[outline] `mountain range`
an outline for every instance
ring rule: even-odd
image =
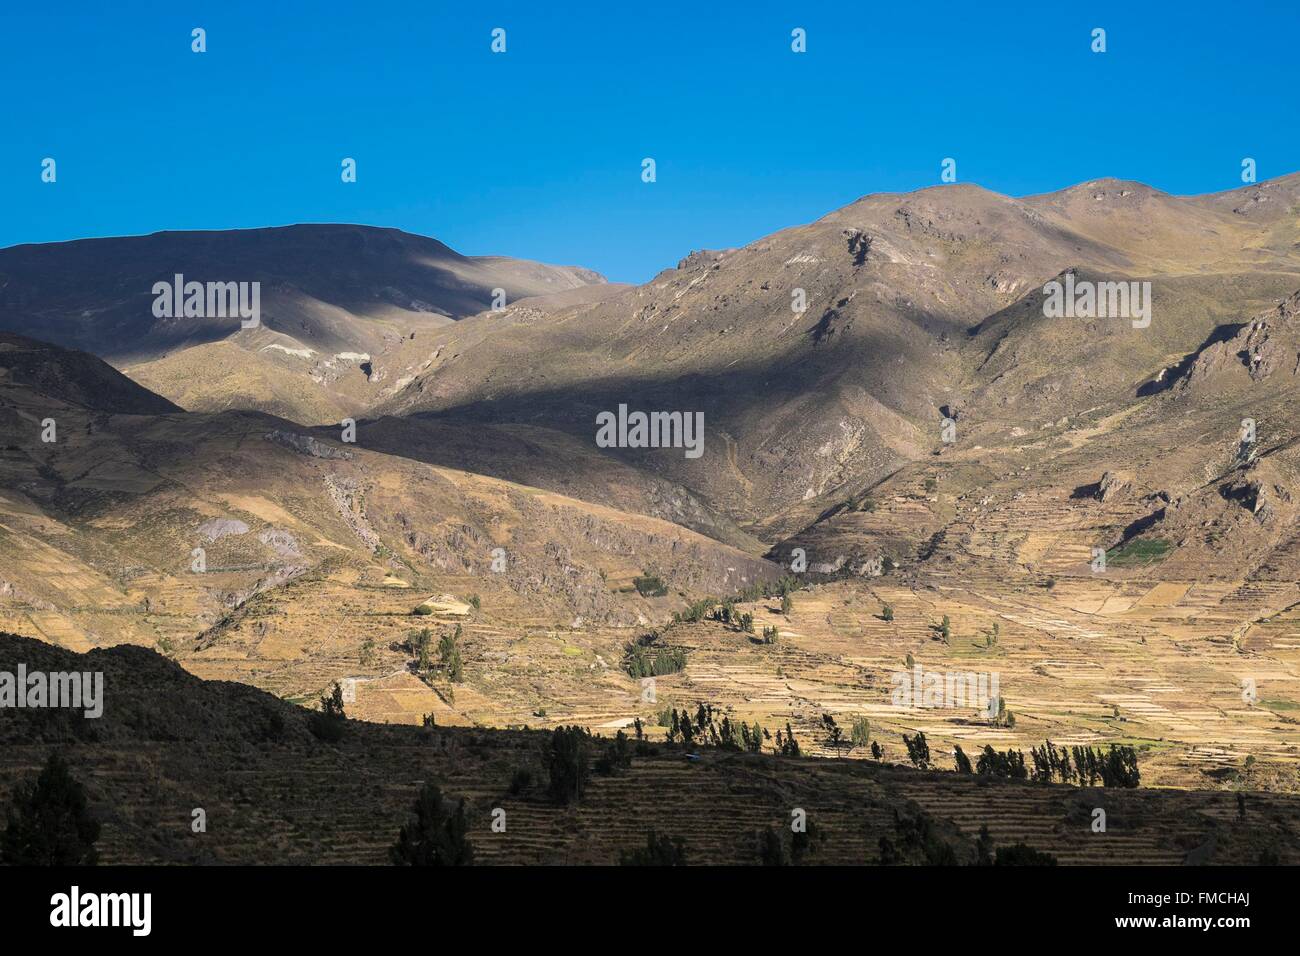
[[[838,756],[825,728],[865,718],[884,740],[923,729],[933,749],[1111,744],[1140,747],[1146,782],[1186,789],[1296,790],[1300,748],[1300,444],[1300,173],[1208,196],[1176,197],[1137,183],[1105,178],[1039,197],[1010,198],[968,184],[873,196],[736,249],[695,251],[642,285],[617,285],[588,270],[500,257],[464,257],[439,242],[390,229],[327,225],[89,240],[0,250],[0,629],[81,653],[124,643],[155,649],[201,679],[238,681],[301,704],[349,681],[349,714],[378,722],[545,729],[576,723],[611,733],[706,700],[737,718],[793,728],[809,753]],[[936,671],[996,670],[1016,722],[890,703],[890,676],[917,662]],[[704,416],[702,455],[671,447],[605,447],[596,441],[599,416],[620,411]],[[246,329],[235,315],[157,316],[154,287],[184,281],[261,284],[259,323]],[[461,679],[420,667],[412,642],[422,627],[460,642]],[[685,667],[656,676],[650,698],[631,660],[637,647],[679,649]],[[1100,291],[1074,318],[1053,308],[1053,288]],[[940,801],[928,808],[970,831],[979,825]],[[737,618],[691,612],[730,599]]]

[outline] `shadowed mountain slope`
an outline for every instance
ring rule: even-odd
[[[92,355],[62,348],[13,334],[0,333],[0,372],[5,389],[25,389],[92,411],[120,414],[165,414],[181,411],[174,404],[142,387]]]
[[[501,634],[501,623],[564,621],[633,629],[703,593],[728,593],[776,575],[775,566],[674,524],[490,477],[369,451],[314,435],[280,419],[251,411],[209,415],[177,412],[86,354],[41,345],[37,386],[0,376],[0,421],[6,425],[0,460],[0,615],[9,629],[80,649],[121,642],[163,646],[179,654],[229,658],[249,681],[300,695],[340,677],[340,655],[355,663],[364,643],[383,649],[403,643],[421,623],[459,619],[468,626],[467,643]],[[131,393],[134,414],[117,413],[120,400],[106,388],[91,392],[92,407],[71,403],[64,381],[114,381]],[[644,598],[631,582],[644,573],[664,583]],[[57,441],[42,441],[42,420],[57,422]],[[367,626],[358,627],[352,614],[364,604]],[[387,667],[387,652],[378,654],[370,669]]]
[[[1136,184],[1106,180],[1020,201],[971,186],[937,187],[910,194],[868,196],[807,226],[785,230],[735,250],[695,253],[646,284],[598,302],[544,315],[479,315],[431,334],[427,368],[378,407],[379,413],[555,428],[590,441],[598,412],[617,409],[704,411],[707,435],[705,456],[689,461],[677,450],[613,452],[680,485],[760,538],[771,540],[801,528],[845,495],[882,479],[935,447],[944,409],[1021,426],[1027,416],[1054,419],[1081,413],[1118,392],[1128,395],[1203,344],[1222,325],[1266,307],[1300,286],[1295,218],[1246,215],[1236,210],[1295,208],[1300,177],[1207,197],[1173,197]],[[1121,320],[1046,319],[1041,288],[1067,271],[1099,280],[1152,281],[1155,320],[1143,330]]]
[[[203,232],[162,232],[144,236],[18,246],[0,250],[0,328],[95,353],[191,410],[254,409],[278,413],[309,423],[332,420],[370,405],[385,386],[408,374],[403,348],[414,336],[491,306],[498,288],[507,301],[572,290],[605,280],[591,271],[508,258],[462,256],[436,240],[387,229],[353,225],[306,224],[275,228]],[[187,282],[260,283],[260,326],[242,329],[239,315],[155,316],[155,282],[172,283],[178,273]]]

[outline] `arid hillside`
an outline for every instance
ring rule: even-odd
[[[864,198],[809,225],[785,230],[738,249],[694,253],[644,285],[596,302],[540,314],[521,308],[479,315],[431,334],[428,367],[377,408],[384,415],[519,424],[593,437],[596,414],[618,408],[703,411],[709,452],[694,460],[675,450],[618,450],[619,457],[683,485],[706,504],[769,544],[806,526],[827,508],[928,454],[939,444],[941,421],[951,411],[965,429],[980,422],[1027,430],[1105,405],[1131,405],[1143,383],[1300,287],[1296,218],[1300,176],[1291,177],[1206,197],[1172,197],[1136,183],[1102,180],[1046,196],[1014,199],[963,184]],[[1151,282],[1152,322],[1138,329],[1123,319],[1047,318],[1043,285],[1068,273],[1099,281]]]
[[[501,257],[466,257],[435,240],[394,230],[352,225],[307,224],[276,228],[202,232],[163,232],[144,236],[19,246],[0,250],[0,329],[95,353],[150,388],[191,411],[258,410],[310,425],[359,414],[399,381],[414,374],[426,349],[419,338],[440,326],[493,306],[499,291],[504,302],[577,290],[605,280],[589,270]],[[249,283],[259,283],[259,325],[247,328],[239,314],[207,315],[174,314],[156,315],[154,283],[174,284],[177,274],[187,283]]]
[[[291,423],[252,411],[210,415],[178,412],[90,356],[11,337],[0,354],[0,416],[6,436],[0,464],[0,613],[8,629],[78,649],[126,642],[218,657],[237,644],[242,676],[286,693],[308,694],[353,671],[364,644],[378,648],[371,670],[435,612],[465,617],[475,602],[474,625],[493,630],[491,621],[539,622],[548,630],[596,625],[632,628],[667,615],[676,602],[709,593],[726,593],[778,576],[775,566],[674,524],[481,475],[364,450],[339,440],[314,437]],[[107,383],[83,393],[64,386],[70,378]],[[652,574],[665,584],[638,592],[633,579]]]

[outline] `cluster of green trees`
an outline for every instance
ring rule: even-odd
[[[838,752],[845,744],[845,740],[843,732],[831,714],[822,714],[822,720],[823,726],[827,734],[826,745]],[[854,729],[856,733],[856,723]]]
[[[1011,779],[1027,779],[1028,775],[1022,751],[1011,749],[1000,753],[987,744],[976,760],[975,772],[980,775],[988,775]]]
[[[95,844],[100,834],[100,825],[90,812],[85,789],[71,774],[68,764],[58,752],[52,752],[35,782],[18,785],[6,816],[6,828],[0,838],[0,864],[12,866],[96,866],[98,856]]]
[[[957,866],[959,862],[953,846],[942,838],[929,814],[923,811],[905,815],[894,808],[894,839],[882,834],[879,841],[880,866],[905,865],[918,859],[931,866]]]
[[[439,640],[437,651],[440,665],[449,681],[457,684],[463,680],[463,662],[459,647],[459,643],[463,633],[462,626],[458,623],[452,633],[444,633]],[[405,647],[415,659],[417,674],[427,679],[432,672],[433,636],[430,628],[422,628],[409,634]]]
[[[459,642],[462,635],[462,626],[458,623],[452,633],[444,633],[439,643],[439,655],[440,663],[449,681],[453,683],[460,683],[463,679],[463,663],[459,647]]]
[[[686,610],[673,613],[672,622],[676,624],[681,623],[697,623],[706,619],[717,603],[716,598],[703,598],[690,604]]]
[[[758,853],[760,864],[764,866],[780,866],[801,865],[808,856],[812,855],[825,836],[812,820],[807,819],[802,830],[791,831],[769,827],[758,834]],[[788,832],[788,838],[783,835]]]
[[[631,677],[638,679],[681,672],[687,666],[687,650],[682,647],[667,647],[657,648],[641,642],[635,642],[628,645],[624,662],[624,668]]]
[[[1058,782],[1092,786],[1135,788],[1141,785],[1136,750],[1132,746],[1111,745],[1108,751],[1090,747],[1057,747],[1048,741],[1040,747],[1031,748],[1032,772],[1027,768],[1023,751],[1011,749],[1001,753],[986,745],[973,767],[969,758],[958,744],[954,749],[955,768],[958,773],[973,773],[1015,779],[1030,779],[1042,783]]]
[[[668,595],[668,588],[665,582],[657,575],[652,575],[647,572],[633,579],[634,586],[639,594],[644,597],[659,597]]]
[[[686,623],[697,623],[711,618],[738,626],[752,634],[752,614],[749,628],[744,627],[741,615],[736,614],[734,605],[740,603],[750,603],[763,599],[778,597],[782,598],[781,613],[789,615],[791,607],[789,595],[800,589],[801,584],[794,576],[786,575],[774,582],[761,582],[748,585],[729,598],[706,597],[692,603],[686,610],[674,613],[672,620],[673,624]]]
[[[1027,768],[1023,751],[1011,749],[1001,753],[986,745],[974,765],[958,744],[954,748],[955,770],[960,773],[972,773],[1015,779],[1030,779],[1042,783],[1077,783],[1081,786],[1096,786],[1134,788],[1140,786],[1140,775],[1135,747],[1112,744],[1108,751],[1090,747],[1056,747],[1050,740],[1040,747],[1031,748],[1032,772]],[[909,743],[909,757],[914,748]]]
[[[962,865],[952,845],[942,836],[930,815],[923,811],[905,815],[895,808],[894,815],[894,837],[881,836],[879,841],[880,865],[905,865],[918,861],[933,866],[955,866]],[[1023,843],[995,849],[993,839],[986,825],[981,827],[976,841],[974,860],[967,859],[967,865],[992,866],[1056,865],[1057,861],[1052,855],[1038,851]]]
[[[614,738],[606,743],[603,751],[594,764],[596,772],[604,776],[609,776],[630,769],[632,761],[632,749],[628,736],[620,729]]]
[[[1098,748],[1080,746],[1056,748],[1049,739],[1040,747],[1032,748],[1033,778],[1037,781],[1047,783],[1057,780],[1064,783],[1077,783],[1081,786],[1096,786],[1099,781],[1103,787],[1136,788],[1140,786],[1140,775],[1135,747],[1123,745],[1113,745],[1105,752]]]
[[[778,730],[775,741],[777,751],[781,756],[796,757],[802,756],[800,747],[789,722],[787,722],[785,728],[785,736]]]
[[[575,725],[566,727],[558,727],[553,730],[549,747],[544,752],[543,757],[548,776],[548,796],[557,804],[579,803],[590,775],[590,766],[593,741],[589,732],[583,728]]]
[[[688,710],[684,708],[679,712],[676,708],[671,708],[667,715],[667,741],[673,743],[679,739],[688,746],[705,743],[727,750],[760,753],[764,740],[771,740],[770,734],[756,721],[751,725],[745,722],[733,722],[725,714],[718,720],[719,712],[710,704],[699,703],[693,719]]]
[[[428,671],[431,665],[432,631],[428,628],[422,628],[417,631],[413,631],[408,637],[405,645],[407,652],[415,658],[417,671],[422,674]]]
[[[738,612],[732,600],[727,600],[714,607],[710,614],[711,619],[734,626],[745,633],[753,633],[753,615],[749,612]]]
[[[1056,866],[1058,861],[1051,854],[1037,850],[1022,842],[1018,842],[1008,847],[999,847],[994,852],[994,841],[986,825],[981,825],[976,842],[976,866]]]
[[[659,834],[653,829],[647,833],[646,847],[620,852],[620,866],[687,866],[687,857],[684,842],[680,837],[674,838]]]
[[[929,769],[931,762],[931,754],[924,733],[919,731],[914,737],[910,737],[906,734],[902,735],[910,762],[919,769]]]
[[[846,743],[843,732],[831,715],[825,713],[822,718],[823,725],[827,732],[827,746],[837,750],[842,747],[856,748],[870,746],[874,758],[880,759],[883,753],[878,744],[871,741],[870,724],[867,718],[860,716],[854,718]],[[925,748],[924,735],[919,734],[920,745]],[[928,746],[924,751],[928,761]]]
[[[784,597],[799,590],[802,586],[796,577],[789,575],[786,575],[774,582],[759,582],[749,585],[737,592],[734,600],[738,602],[751,602],[774,597]]]
[[[543,761],[548,778],[547,793],[549,799],[560,804],[580,803],[592,770],[604,776],[615,775],[632,767],[633,743],[622,729],[611,739],[600,741],[585,728],[574,725],[554,728],[548,748],[543,752]],[[526,772],[525,778],[512,780],[512,792],[521,791],[531,786],[531,772]],[[638,722],[637,732],[639,740],[643,731]]]
[[[473,847],[467,836],[466,802],[462,798],[454,809],[444,799],[439,786],[426,782],[419,793],[413,809],[413,815],[401,829],[396,843],[390,848],[389,855],[393,864],[400,866],[467,866],[473,863]]]

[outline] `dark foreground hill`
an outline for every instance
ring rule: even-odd
[[[61,749],[88,790],[93,811],[102,821],[102,863],[383,863],[421,783],[436,781],[446,793],[467,799],[470,836],[479,864],[614,863],[623,851],[643,845],[648,829],[683,839],[689,863],[758,863],[757,834],[768,827],[787,835],[793,810],[805,810],[815,836],[805,862],[816,864],[878,864],[883,836],[909,864],[944,856],[962,864],[974,859],[974,833],[985,823],[1001,846],[1020,839],[1067,862],[1177,863],[1187,858],[1214,863],[1256,863],[1267,848],[1282,862],[1300,861],[1300,799],[1278,794],[1247,794],[1244,820],[1232,793],[1088,790],[908,769],[860,761],[739,754],[703,747],[695,757],[666,744],[642,747],[626,770],[607,775],[595,772],[579,806],[559,806],[546,796],[548,733],[470,728],[418,728],[351,721],[338,744],[320,741],[309,728],[311,712],[244,685],[200,680],[152,651],[126,646],[75,654],[42,642],[0,633],[0,672],[101,671],[104,675],[104,714],[95,721],[65,710],[0,709],[0,800],[7,802],[17,784],[35,775],[51,750]],[[1107,810],[1108,832],[1092,832],[1095,807]],[[200,807],[207,817],[206,833],[193,833],[192,820]],[[505,810],[505,833],[491,830],[495,809]]]

